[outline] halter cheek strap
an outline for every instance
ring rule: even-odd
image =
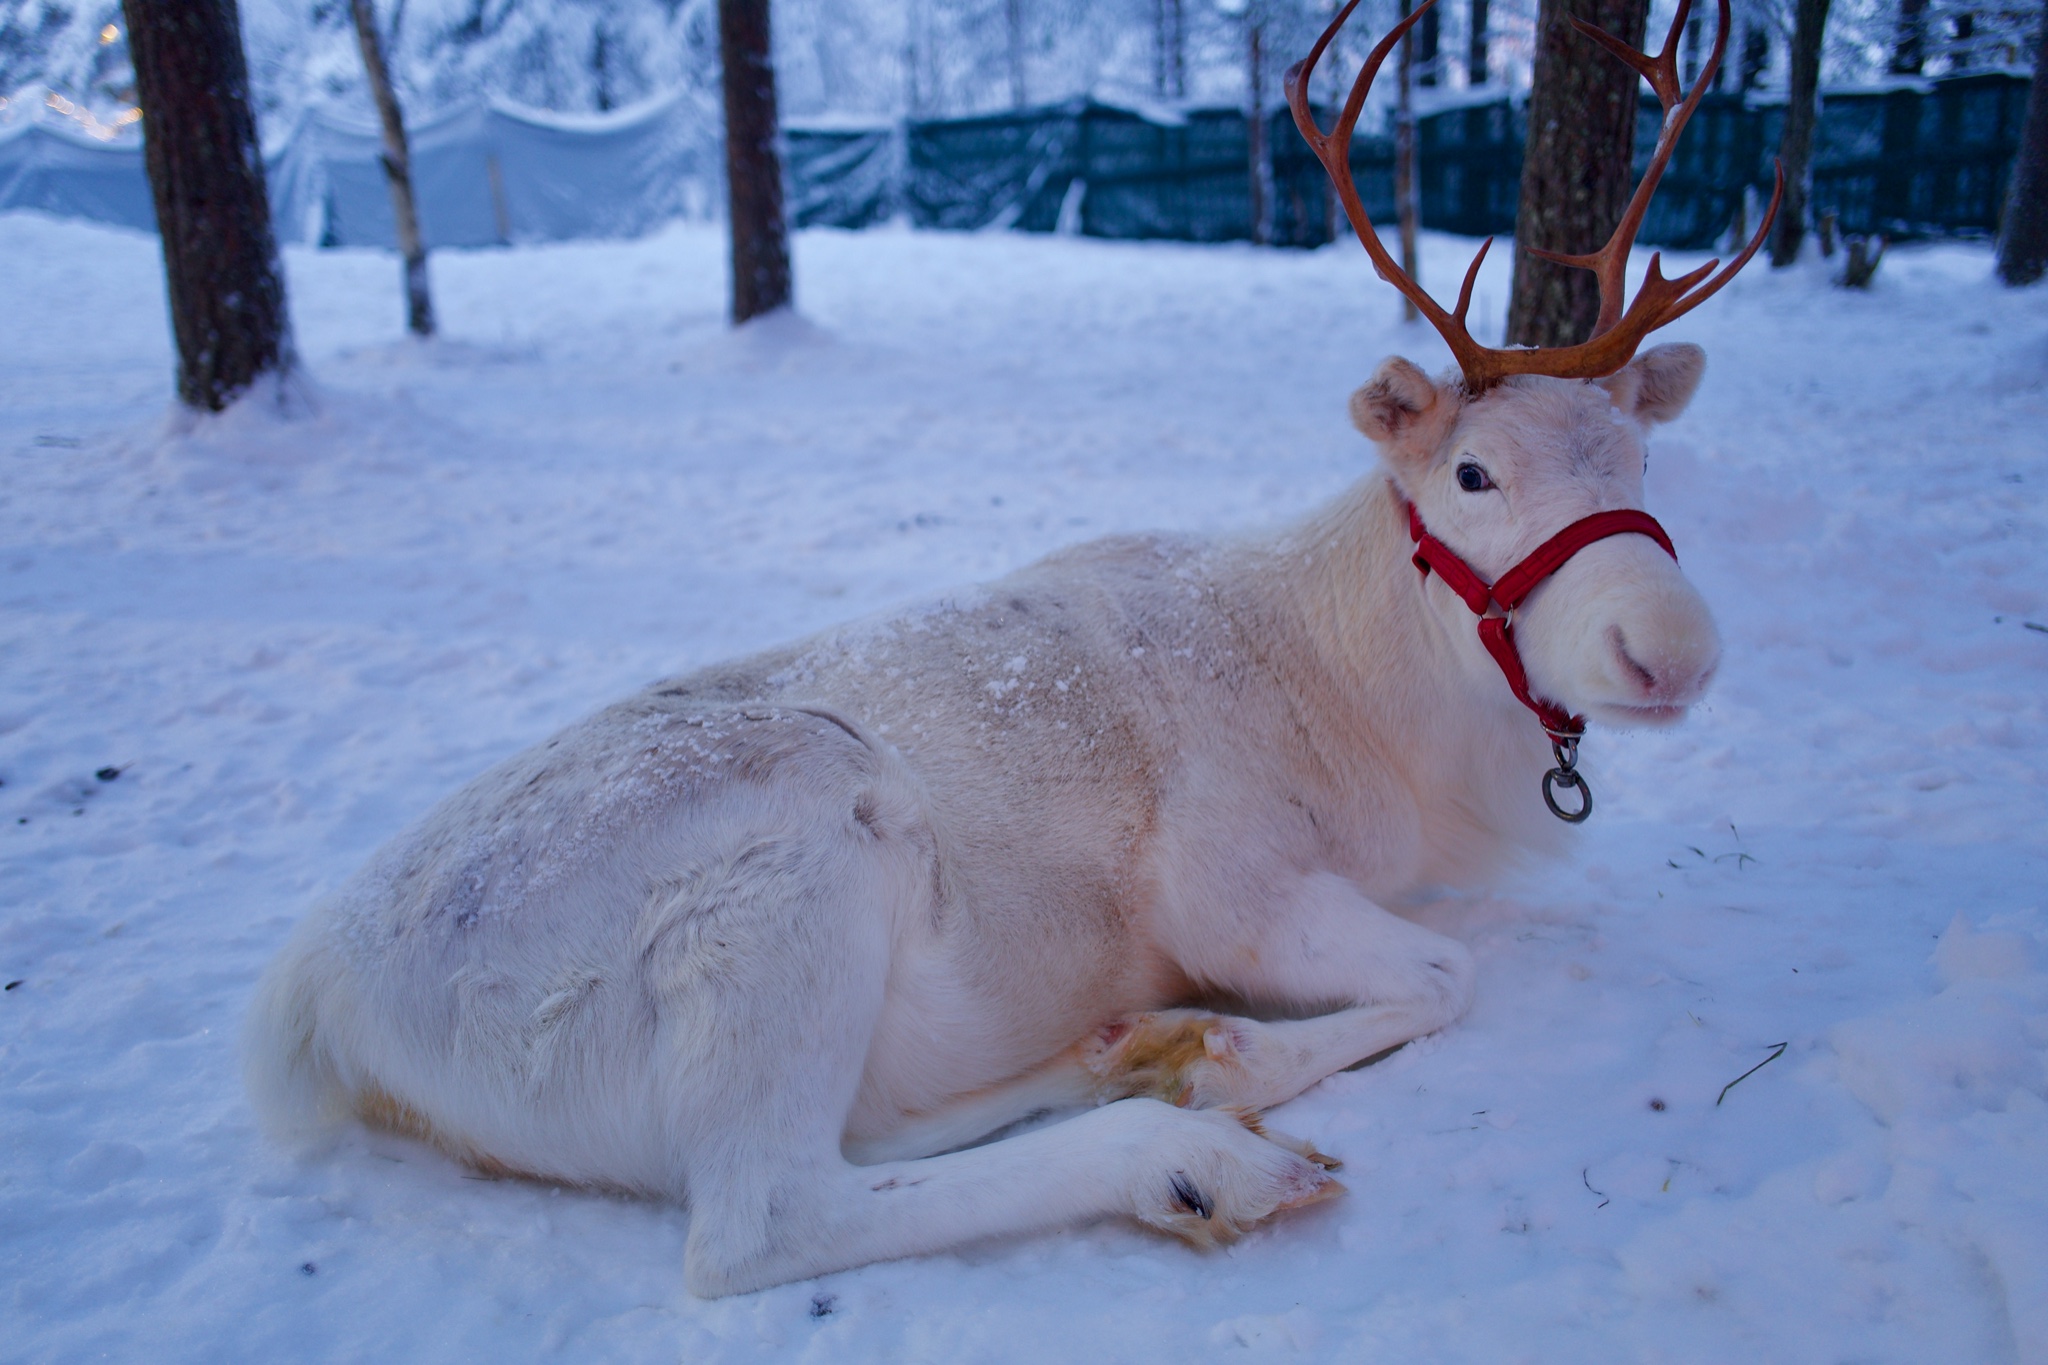
[[[1586,722],[1553,701],[1533,696],[1513,635],[1513,613],[1531,592],[1580,550],[1597,541],[1625,533],[1649,536],[1676,561],[1675,547],[1661,525],[1646,512],[1630,509],[1599,512],[1569,524],[1490,584],[1449,547],[1428,532],[1415,505],[1404,500],[1411,538],[1417,546],[1412,561],[1425,578],[1432,571],[1465,602],[1478,618],[1478,638],[1503,672],[1514,696],[1536,715],[1551,739],[1558,766],[1544,776],[1545,804],[1560,818],[1575,824],[1591,815],[1591,789],[1575,768],[1578,743]],[[1562,808],[1554,795],[1557,787],[1578,789],[1581,800],[1576,811]]]

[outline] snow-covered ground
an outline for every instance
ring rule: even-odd
[[[298,914],[385,838],[478,770],[646,680],[1006,569],[1075,539],[1138,526],[1221,529],[1292,517],[1367,469],[1343,400],[1384,353],[1444,363],[1434,334],[1404,328],[1355,247],[1300,254],[989,235],[807,234],[797,244],[802,321],[725,331],[720,238],[686,227],[644,241],[436,257],[443,342],[401,340],[396,264],[371,253],[288,254],[292,301],[320,410],[290,423],[250,409],[187,428],[169,420],[171,362],[153,239],[14,216],[0,236],[0,976],[0,1182],[0,1359],[916,1361],[2048,1361],[2048,291],[2004,292],[1976,246],[1895,250],[1868,296],[1756,267],[1669,333],[1709,348],[1703,396],[1652,448],[1651,501],[1723,622],[1728,657],[1710,702],[1681,730],[1588,741],[1601,808],[1570,859],[1422,911],[1475,947],[1480,1001],[1460,1026],[1310,1091],[1275,1120],[1345,1159],[1350,1193],[1206,1256],[1119,1223],[981,1247],[706,1304],[680,1289],[681,1209],[476,1177],[404,1141],[361,1133],[306,1161],[261,1140],[238,1080],[236,1029],[254,978]],[[1453,290],[1465,244],[1427,239],[1431,281]],[[1478,305],[1498,319],[1508,253],[1496,251]]]

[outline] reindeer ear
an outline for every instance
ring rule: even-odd
[[[1382,362],[1370,380],[1350,397],[1349,408],[1352,421],[1359,431],[1391,454],[1408,454],[1421,445],[1424,453],[1434,448],[1435,439],[1420,441],[1416,438],[1430,435],[1447,407],[1436,385],[1421,369],[1405,359],[1394,357]]]
[[[1599,382],[1607,389],[1618,408],[1646,424],[1667,423],[1677,418],[1687,407],[1702,380],[1706,359],[1703,349],[1687,342],[1659,345],[1643,352],[1620,372]]]

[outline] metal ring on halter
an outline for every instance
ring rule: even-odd
[[[1590,788],[1584,777],[1568,766],[1561,766],[1547,771],[1542,780],[1543,797],[1547,806],[1556,817],[1568,823],[1581,823],[1588,819],[1593,810],[1593,800]],[[1554,789],[1561,786],[1568,789],[1577,788],[1582,803],[1576,811],[1569,811],[1559,805]]]

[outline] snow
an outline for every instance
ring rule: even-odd
[[[1750,272],[1668,333],[1707,346],[1711,370],[1695,408],[1653,443],[1650,500],[1722,621],[1728,656],[1709,703],[1675,732],[1589,737],[1585,754],[1601,807],[1566,861],[1524,869],[1493,894],[1447,893],[1418,912],[1473,945],[1482,983],[1470,1018],[1369,1068],[1332,1077],[1272,1119],[1346,1160],[1347,1198],[1274,1220],[1224,1253],[1201,1254],[1119,1223],[997,1243],[707,1304],[680,1288],[683,1210],[472,1175],[403,1140],[357,1132],[306,1158],[263,1141],[239,1086],[235,1033],[254,978],[307,904],[460,781],[647,680],[1003,571],[1076,539],[1139,526],[1209,531],[1292,517],[1366,470],[1343,400],[1385,353],[1444,363],[1435,335],[1403,326],[1355,247],[1288,253],[989,234],[805,233],[796,245],[802,315],[728,333],[716,230],[684,225],[641,241],[436,255],[441,342],[403,340],[397,263],[373,252],[285,252],[313,414],[288,420],[260,401],[198,423],[169,415],[171,367],[156,243],[136,233],[0,216],[0,660],[0,975],[0,1227],[0,1358],[981,1361],[2048,1361],[2048,332],[2048,294],[2000,290],[1982,246],[1895,247],[1869,295],[1833,290],[1816,268]],[[1453,290],[1470,244],[1425,238],[1438,296]],[[1476,306],[1498,329],[1508,253],[1494,252]]]

